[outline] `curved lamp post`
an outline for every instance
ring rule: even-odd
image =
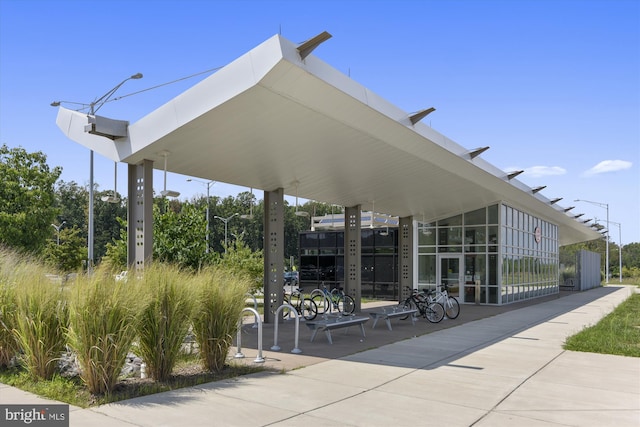
[[[209,204],[210,196],[210,189],[217,181],[209,181],[207,182],[196,179],[189,178],[186,182],[196,182],[205,185],[207,189],[207,193],[206,216],[206,223],[207,221],[206,230],[206,253],[208,254],[210,250],[209,244],[210,226],[209,212],[210,210]]]
[[[225,229],[225,253],[227,252],[228,240],[228,222],[234,217],[238,215],[238,213],[235,213],[230,216],[226,218],[223,218],[219,216],[215,216],[213,217],[220,220],[224,223]]]
[[[93,216],[94,204],[94,151],[90,149],[90,173],[89,192],[88,227],[88,261],[87,268],[89,272],[93,263],[94,250],[94,214]],[[67,101],[53,101],[50,105],[54,107],[58,107],[63,103],[75,104],[84,106],[80,110],[84,109],[88,107],[90,116],[95,116],[95,113],[106,103],[110,100],[110,99],[121,86],[128,81],[134,79],[140,79],[144,76],[140,73],[137,73],[125,79],[106,93],[89,104],[85,104]]]

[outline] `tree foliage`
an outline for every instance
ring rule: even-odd
[[[82,267],[83,261],[87,259],[87,254],[86,241],[81,237],[80,229],[75,227],[71,228],[61,228],[59,235],[59,243],[57,236],[49,241],[45,250],[45,259],[47,264],[53,267],[57,270],[66,273],[77,271]]]
[[[46,161],[46,155],[41,152],[29,153],[21,147],[11,149],[4,144],[0,148],[0,217],[0,243],[17,250],[35,253],[41,252],[51,234],[51,224],[56,218],[57,210],[54,206],[54,185],[63,170],[59,167],[50,168]]]

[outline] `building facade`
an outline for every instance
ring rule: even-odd
[[[500,305],[559,292],[559,256],[558,227],[531,214],[502,202],[434,221],[414,220],[416,269],[413,284],[418,289],[430,289],[447,284],[451,293],[463,303],[474,303]],[[363,212],[361,236],[361,289],[363,297],[393,300],[398,300],[400,293],[398,278],[398,228],[385,226],[365,219],[377,216]],[[331,215],[331,219],[324,222],[333,228],[304,232],[299,235],[300,285],[306,289],[323,285],[330,287],[341,286],[344,280],[344,231],[334,229],[342,225],[340,216]],[[314,222],[316,226],[323,224],[321,219]]]

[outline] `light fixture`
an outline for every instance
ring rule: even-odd
[[[552,205],[562,200],[564,198],[556,198],[552,199],[549,203]]]
[[[577,219],[584,215],[584,213],[582,213],[575,215],[574,218]]]
[[[241,215],[240,216],[241,219],[249,220],[253,219],[253,209],[252,211],[253,205],[253,189],[251,186],[250,193],[250,213]]]
[[[120,200],[117,196],[117,162],[114,161],[114,188],[113,195],[111,196],[105,196],[101,197],[102,201],[115,204],[120,202]]]
[[[296,208],[295,215],[297,216],[304,217],[308,217],[309,215],[309,213],[305,211],[299,211],[298,208],[298,188],[299,182],[297,181],[295,182],[296,188]]]
[[[160,154],[164,156],[164,190],[160,192],[163,197],[177,197],[181,194],[179,192],[171,190],[167,190],[166,186],[167,182],[167,158],[170,153],[168,151],[164,151]]]
[[[564,208],[563,211],[566,212],[567,212],[575,208],[575,206],[570,206],[572,207]]]

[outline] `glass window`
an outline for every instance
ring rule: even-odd
[[[322,248],[335,248],[336,246],[336,237],[335,233],[331,232],[323,232],[317,234],[318,246]]]
[[[498,224],[498,205],[493,205],[488,207],[488,224]]]
[[[465,213],[464,218],[465,225],[478,225],[486,223],[486,208],[482,208],[477,210]]]
[[[438,230],[439,245],[462,245],[462,227],[440,227]]]
[[[370,247],[374,246],[374,229],[365,228],[361,230],[361,243],[362,247],[366,247],[364,246]]]
[[[304,233],[300,235],[300,247],[303,248],[317,248],[318,246],[318,234],[314,233]]]
[[[379,255],[375,257],[375,282],[394,282],[395,276],[395,257],[391,256],[383,256]]]
[[[451,226],[462,225],[462,215],[458,215],[438,221],[438,226]]]
[[[431,245],[436,245],[436,228],[432,227],[429,228],[425,227],[418,227],[418,246]]]
[[[486,244],[486,226],[477,226],[475,227],[464,227],[465,237],[465,242],[464,240],[465,245],[469,245]]]
[[[420,284],[436,284],[436,256],[424,255],[420,255],[418,258],[418,280]]]

